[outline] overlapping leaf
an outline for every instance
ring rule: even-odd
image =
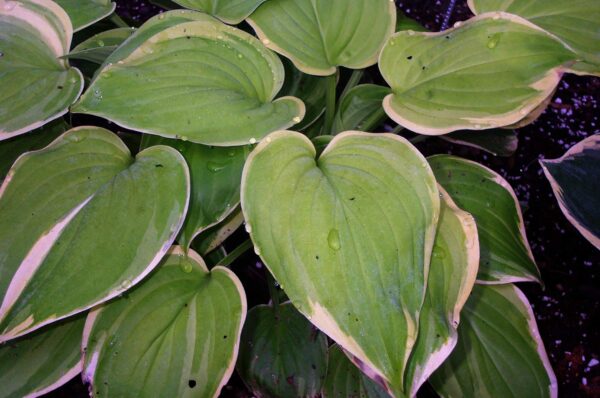
[[[520,205],[512,188],[502,177],[493,171],[475,162],[460,158],[446,155],[436,155],[428,159],[438,181],[444,188],[460,208],[472,214],[476,220],[480,246],[480,259],[478,281],[485,283],[504,283],[522,281],[540,281],[540,275],[527,240]]]
[[[518,138],[514,130],[508,129],[499,129],[493,129],[481,131],[457,131],[440,136],[443,139],[452,143],[473,147],[486,151],[496,156],[503,156],[507,157],[513,155],[518,146]]]
[[[79,316],[72,319],[50,325],[32,334],[0,346],[0,397],[5,398],[12,397],[39,396],[58,388],[80,373],[82,369],[82,360],[80,352],[85,316]]]
[[[443,397],[487,398],[506,397],[557,397],[557,382],[541,340],[530,304],[521,291],[511,284],[507,285],[489,286],[476,285],[461,315],[461,323],[458,330],[458,343],[449,358],[434,374],[430,380],[436,391]]]
[[[112,14],[116,7],[116,3],[109,0],[55,0],[67,13],[72,23],[74,31],[80,30]]]
[[[468,4],[472,11],[477,14],[495,11],[505,11],[525,18],[558,37],[574,49],[581,60],[571,67],[576,73],[600,75],[600,2],[593,0],[572,0],[568,2],[557,0],[546,0],[542,1],[530,0],[469,0]]]
[[[181,247],[175,247],[150,277],[122,298],[100,307],[89,315],[84,336],[84,380],[91,385],[92,397],[116,396],[114,397],[216,397],[232,373],[236,359],[241,331],[246,314],[246,297],[241,283],[231,271],[222,267],[216,267],[209,271],[201,258],[191,250],[187,256]]]
[[[211,252],[217,248],[243,224],[244,218],[240,206],[237,206],[225,219],[218,224],[211,227],[199,234],[192,244],[192,247],[203,256]]]
[[[242,334],[240,346],[240,357],[236,366],[241,377],[256,395],[263,398],[312,398],[319,395],[327,369],[327,337],[321,333],[289,303],[285,303],[275,308],[263,305],[255,307],[249,312]]]
[[[354,69],[361,69],[375,64],[380,50],[387,38],[395,31],[396,11],[394,2],[387,0],[278,0],[267,1],[254,12],[248,21],[265,45],[290,59],[301,71],[309,74],[325,76],[335,73],[338,65]]]
[[[174,2],[184,7],[210,14],[229,24],[238,24],[246,18],[261,4],[266,0],[174,0]]]
[[[246,163],[242,180],[242,207],[255,249],[296,307],[318,327],[353,355],[362,368],[368,370],[394,393],[402,394],[404,367],[416,338],[418,316],[425,293],[426,278],[439,212],[439,196],[433,175],[427,163],[416,149],[405,140],[395,135],[347,132],[337,135],[317,159],[315,148],[305,136],[292,132],[278,132],[270,135],[252,152]]]
[[[133,34],[135,30],[128,28],[116,28],[99,33],[84,41],[79,44],[64,57],[76,59],[81,59],[95,63],[102,64],[111,53],[123,42]]]
[[[599,210],[600,190],[598,183],[600,179],[600,135],[596,134],[587,138],[572,147],[559,159],[540,161],[545,174],[550,183],[563,213],[578,231],[597,248],[600,249],[600,214]]]
[[[78,103],[74,105],[73,111],[104,117],[122,126],[147,133],[212,145],[231,146],[256,142],[272,131],[299,123],[304,115],[304,104],[295,97],[286,97],[273,100],[282,85],[284,76],[283,67],[279,59],[252,36],[201,13],[173,11],[167,15],[162,14],[147,23],[108,58],[102,69]]]
[[[372,84],[365,84],[356,86],[348,91],[341,99],[335,116],[332,133],[337,133],[343,131],[352,130],[371,131],[387,118],[382,106],[382,101],[391,91],[389,88]]]
[[[6,0],[0,9],[0,78],[0,140],[28,132],[66,113],[68,108],[77,98],[83,88],[83,78],[78,70],[70,67],[66,61],[58,59],[69,51],[72,34],[72,26],[66,13],[55,3],[49,0]]]
[[[504,13],[487,13],[471,19],[458,27],[440,33],[425,33],[410,31],[400,31],[390,38],[382,51],[379,63],[381,73],[394,92],[384,100],[384,107],[388,115],[399,124],[421,134],[438,135],[461,129],[479,130],[510,125],[518,122],[539,106],[557,86],[565,65],[572,64],[576,56],[556,38],[520,17]]]
[[[173,241],[183,222],[189,198],[189,173],[183,157],[171,147],[158,146],[142,151],[133,160],[124,144],[111,132],[95,127],[81,127],[68,131],[43,150],[25,154],[14,164],[0,189],[0,342],[13,338],[65,317],[82,311],[119,294],[138,282],[155,267]]]

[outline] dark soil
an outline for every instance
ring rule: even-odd
[[[600,78],[565,75],[549,107],[535,123],[518,130],[519,147],[515,155],[507,158],[496,157],[476,149],[450,144],[434,137],[418,144],[424,154],[450,153],[480,162],[500,173],[512,184],[522,205],[528,237],[546,288],[531,284],[521,284],[535,311],[539,328],[559,383],[559,395],[566,397],[600,397],[600,367],[598,363],[600,351],[599,313],[600,293],[598,278],[599,253],[563,216],[538,163],[538,159],[559,157],[570,147],[589,135],[600,133]],[[268,300],[264,269],[258,258],[248,252],[234,264],[233,269],[246,287],[250,307]],[[432,31],[439,31],[446,18],[450,0],[400,0],[396,3],[408,15],[416,19]],[[158,12],[160,8],[140,0],[118,1],[118,14],[136,26]],[[87,396],[87,390],[78,378],[48,396],[57,397]],[[221,397],[251,397],[235,373],[222,392]],[[471,15],[465,0],[458,0],[448,22],[450,27],[455,21],[468,19]],[[239,231],[229,240],[232,247],[246,238],[244,231]],[[421,396],[435,396],[427,388]]]

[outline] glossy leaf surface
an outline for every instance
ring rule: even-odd
[[[232,146],[256,142],[271,131],[288,127],[301,121],[304,115],[304,104],[296,98],[286,97],[273,100],[283,83],[284,73],[281,61],[254,37],[238,29],[226,25],[204,14],[192,12],[173,11],[167,15],[162,14],[149,21],[105,61],[103,67],[81,99],[73,108],[75,112],[91,114],[106,118],[124,127],[146,133],[211,145]]]
[[[319,395],[327,369],[327,337],[321,333],[302,315],[294,307],[290,302],[278,306],[277,311],[272,306],[260,305],[249,311],[240,342],[240,356],[236,367],[243,380],[258,397],[267,398],[312,398]]]
[[[58,59],[69,51],[72,34],[72,26],[66,13],[51,0],[28,0],[14,1],[2,1],[0,8],[0,41],[3,45],[0,49],[0,91],[0,141],[35,129],[67,112],[68,108],[77,98],[83,88],[83,78],[78,70],[70,67],[66,61]]]
[[[80,30],[112,14],[116,7],[116,3],[109,0],[55,0],[68,14],[72,23],[74,31]]]
[[[387,0],[278,0],[267,1],[255,11],[247,21],[254,29],[259,37],[268,47],[290,59],[300,71],[310,74],[324,76],[334,74],[338,66],[356,69],[361,69],[375,64],[380,51],[386,39],[395,31],[396,11],[394,2]]]
[[[520,17],[504,13],[482,14],[471,19],[458,27],[437,33],[402,31],[390,38],[382,51],[379,63],[381,73],[394,92],[384,100],[384,107],[388,115],[399,124],[415,132],[430,135],[439,135],[462,129],[478,130],[511,125],[524,118],[549,96],[559,82],[563,66],[574,61],[575,55],[553,36]]]
[[[234,274],[226,268],[216,267],[209,271],[201,258],[191,250],[186,257],[181,247],[174,247],[151,276],[120,299],[104,305],[89,315],[84,336],[84,381],[91,384],[92,397],[216,397],[232,373],[238,350],[239,339],[246,312],[246,298],[242,285]]]
[[[593,0],[573,0],[566,2],[559,0],[546,0],[542,1],[530,0],[469,0],[468,4],[472,11],[477,14],[494,11],[504,11],[521,16],[558,37],[575,50],[581,61],[571,67],[576,73],[600,75],[600,2]]]
[[[266,0],[174,0],[174,2],[184,7],[206,13],[212,15],[229,24],[237,24],[241,22],[247,17],[261,4]]]
[[[563,213],[578,231],[597,248],[600,249],[600,213],[599,209],[600,191],[598,184],[600,180],[600,135],[596,134],[587,138],[572,147],[559,159],[540,161],[545,174],[550,183]]]
[[[13,397],[38,396],[54,390],[69,381],[82,371],[82,362],[80,349],[85,317],[79,316],[72,319],[50,325],[30,335],[0,346],[0,397],[4,398]]]
[[[109,55],[123,42],[133,34],[135,30],[128,28],[116,28],[99,33],[82,42],[72,49],[65,57],[85,60],[99,64],[102,64]]]
[[[290,131],[272,133],[252,152],[246,163],[242,180],[242,207],[255,249],[296,307],[318,327],[348,351],[396,394],[402,390],[404,366],[416,337],[417,318],[425,292],[425,281],[439,213],[439,195],[433,175],[427,163],[418,151],[404,139],[394,135],[347,132],[337,135],[316,160],[314,145],[303,135]]]
[[[428,159],[438,181],[460,208],[472,214],[476,220],[480,246],[480,259],[478,281],[485,283],[504,283],[522,281],[540,281],[540,276],[527,240],[520,205],[512,188],[502,177],[493,171],[475,162],[460,158],[446,155],[437,155]]]
[[[343,131],[352,130],[371,131],[384,121],[387,117],[383,109],[382,104],[383,99],[392,91],[389,88],[372,84],[365,84],[356,86],[350,90],[341,98],[334,121],[333,129],[332,133],[337,133]]]
[[[490,286],[476,285],[461,315],[461,323],[458,330],[458,344],[449,358],[432,377],[430,381],[438,393],[443,397],[475,397],[479,398],[496,397],[557,397],[556,380],[539,334],[531,306],[521,291],[511,284],[506,285]]]
[[[11,169],[0,190],[0,295],[2,302],[0,309],[0,342],[13,338],[49,323],[82,311],[119,294],[138,282],[154,268],[173,241],[183,222],[189,198],[189,173],[183,157],[172,148],[161,146],[153,147],[141,152],[133,159],[120,139],[109,131],[95,127],[82,127],[70,130],[44,149],[21,156]]]

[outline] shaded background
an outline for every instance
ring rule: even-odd
[[[531,301],[542,337],[558,380],[560,395],[564,397],[600,397],[600,365],[596,365],[600,348],[599,315],[600,289],[598,285],[598,269],[600,254],[563,216],[538,162],[539,159],[560,157],[568,148],[590,135],[600,133],[600,125],[598,104],[600,100],[600,78],[565,75],[547,111],[534,123],[518,130],[519,148],[511,158],[496,157],[476,149],[450,144],[437,138],[430,138],[416,145],[424,154],[449,153],[483,163],[505,177],[514,188],[522,206],[528,238],[546,287],[529,284],[519,284]],[[432,31],[439,31],[445,23],[451,25],[472,16],[464,0],[398,0],[398,7]],[[253,253],[249,252],[235,262],[232,268],[242,281],[248,294],[249,306],[267,302],[268,298],[264,267]],[[117,13],[128,22],[136,26],[162,10],[147,1],[131,0],[118,0]],[[77,378],[49,395],[53,397],[87,397],[87,388]],[[223,390],[221,397],[252,397],[235,373]],[[227,243],[230,250],[247,238],[244,231],[238,231]],[[365,79],[383,84],[376,67],[370,69]],[[418,396],[435,396],[430,389],[424,387]],[[386,128],[391,129],[395,125],[389,120]],[[98,118],[96,124],[107,124]]]

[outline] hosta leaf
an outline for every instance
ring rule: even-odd
[[[0,181],[4,179],[12,165],[20,155],[28,151],[39,149],[43,148],[67,130],[68,126],[62,119],[58,119],[28,134],[15,137],[0,142]]]
[[[68,320],[50,325],[36,332],[22,338],[0,346],[0,398],[13,397],[39,396],[55,389],[67,382],[81,372],[82,368],[81,351],[80,353],[85,316],[79,316]]]
[[[402,392],[404,367],[416,338],[417,317],[424,298],[427,272],[439,211],[439,195],[433,175],[426,161],[416,149],[405,140],[395,135],[347,132],[337,135],[317,159],[314,145],[302,134],[286,131],[271,134],[252,152],[246,163],[242,180],[242,207],[255,249],[296,307],[318,327],[354,356],[358,362],[396,394]]]
[[[116,28],[99,33],[84,41],[71,50],[71,52],[64,57],[71,58],[80,59],[100,64],[102,64],[106,59],[118,46],[132,35],[136,31],[130,28]]]
[[[550,183],[563,213],[578,231],[597,248],[600,249],[600,214],[598,210],[600,197],[600,188],[597,183],[600,179],[600,135],[596,134],[587,138],[572,147],[559,159],[540,161],[545,174]]]
[[[239,344],[239,339],[246,312],[246,298],[242,285],[236,276],[226,268],[216,267],[209,271],[201,258],[191,250],[186,257],[182,248],[175,246],[154,273],[145,281],[127,293],[124,297],[100,307],[89,314],[84,335],[84,381],[91,384],[92,397],[216,397],[233,371]]]
[[[430,380],[436,391],[443,397],[475,397],[479,398],[496,397],[557,397],[556,379],[549,362],[529,303],[523,293],[512,284],[507,285],[489,286],[476,285],[461,315],[461,323],[458,330],[458,343],[450,356],[434,374]]]
[[[411,18],[406,15],[399,9],[397,9],[396,31],[412,30],[418,32],[424,32],[429,31],[417,21]]]
[[[516,132],[511,129],[493,129],[481,131],[457,131],[441,136],[441,138],[452,143],[468,146],[486,151],[496,156],[500,156],[507,157],[513,155],[518,146],[518,138]]]
[[[480,246],[480,259],[478,281],[484,283],[504,283],[522,281],[540,281],[540,276],[527,240],[520,205],[512,188],[502,177],[493,171],[475,162],[460,158],[446,155],[437,155],[428,159],[438,181],[444,188],[460,208],[472,214],[476,220]]]
[[[290,59],[302,72],[314,75],[332,75],[339,66],[355,69],[361,69],[375,64],[380,50],[388,36],[394,32],[396,19],[395,2],[387,0],[278,0],[267,1],[254,12],[247,20],[265,45]]]
[[[0,10],[0,79],[0,141],[30,131],[64,114],[80,94],[83,88],[83,79],[81,74],[76,68],[70,68],[67,62],[58,58],[67,53],[71,44],[72,28],[68,16],[60,7],[50,0],[6,0]]]
[[[192,247],[203,256],[213,251],[217,248],[242,225],[244,221],[244,217],[239,205],[233,211],[229,213],[225,219],[218,224],[209,228],[200,234],[198,236],[192,244]]]
[[[116,5],[116,3],[109,0],[53,0],[57,3],[66,11],[72,23],[74,31],[80,30],[108,16],[114,12]]]
[[[363,374],[348,358],[337,344],[335,344],[329,348],[328,359],[328,369],[322,392],[323,398],[388,398],[390,397],[384,388],[380,386]]]
[[[163,146],[152,147],[139,153],[134,160],[125,146],[113,133],[97,127],[81,127],[70,130],[44,149],[21,156],[11,169],[0,190],[0,342],[16,337],[49,323],[82,311],[119,294],[138,282],[154,268],[173,241],[183,222],[189,197],[189,173],[183,157],[174,149]]]
[[[149,28],[142,28],[108,59],[103,68],[79,101],[73,108],[73,112],[86,113],[104,117],[124,127],[147,133],[212,145],[231,146],[255,142],[273,130],[288,127],[300,121],[304,115],[304,104],[295,97],[285,97],[272,101],[283,83],[283,67],[280,60],[251,35],[206,16],[194,21],[184,22],[187,14],[150,21]]]
[[[335,116],[332,134],[338,133],[342,131],[358,129],[356,130],[370,131],[375,128],[387,118],[382,106],[382,102],[386,95],[391,94],[389,88],[372,84],[364,84],[356,86],[348,91],[341,99]]]
[[[174,2],[184,7],[210,14],[229,24],[237,24],[241,22],[246,18],[261,4],[267,0],[174,0]]]
[[[190,169],[191,185],[191,192],[189,208],[184,225],[177,239],[179,244],[187,249],[194,238],[204,230],[221,222],[234,210],[239,203],[241,176],[244,163],[249,151],[248,147],[214,147],[156,137],[147,136],[146,145],[168,145],[179,150],[184,157]]]
[[[440,188],[442,197],[439,223],[429,271],[427,290],[419,321],[419,332],[416,344],[408,364],[406,376],[406,389],[411,397],[416,395],[419,388],[429,377],[449,356],[456,344],[460,313],[475,283],[479,262],[479,245],[475,221],[471,215],[457,208],[447,193]]]
[[[327,370],[327,337],[321,333],[288,302],[275,309],[271,306],[261,305],[250,310],[244,326],[240,344],[240,356],[236,367],[243,380],[258,397],[267,398],[312,398],[318,396]]]
[[[468,4],[472,11],[477,14],[494,11],[504,11],[521,16],[558,37],[574,49],[581,61],[572,67],[576,73],[588,73],[600,75],[600,2],[593,0],[573,0],[566,2],[559,0],[546,0],[542,1],[530,0],[469,0]]]
[[[384,100],[384,107],[389,116],[399,124],[421,134],[438,135],[461,129],[479,130],[509,125],[518,122],[542,103],[555,88],[560,80],[563,65],[570,63],[575,59],[575,55],[553,36],[519,17],[505,13],[482,14],[455,28],[440,33],[423,33],[411,31],[399,32],[389,39],[382,51],[379,64],[380,71],[394,92]]]

